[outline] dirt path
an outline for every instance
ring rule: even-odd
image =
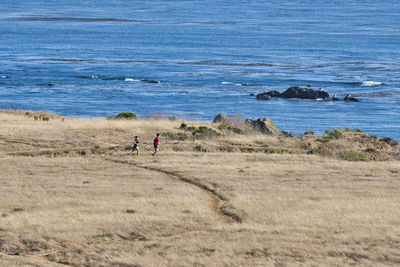
[[[241,223],[243,220],[239,215],[231,211],[228,211],[226,207],[227,199],[221,194],[214,189],[210,188],[205,184],[200,183],[202,182],[192,180],[188,178],[173,172],[149,166],[145,166],[142,164],[126,160],[115,158],[105,158],[104,156],[103,160],[114,162],[114,163],[125,164],[159,173],[168,176],[170,179],[181,182],[194,187],[198,189],[205,194],[207,194],[211,200],[210,208],[214,212],[221,222],[229,224],[232,223]],[[185,230],[181,232],[186,232]]]

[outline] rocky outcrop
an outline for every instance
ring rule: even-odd
[[[220,113],[214,118],[213,123],[223,123],[229,125],[233,124],[232,123],[228,117],[224,114],[222,113]]]
[[[322,90],[316,90],[304,88],[296,87],[291,87],[286,90],[286,91],[282,93],[279,97],[286,98],[290,98],[309,99],[325,99],[329,98],[329,94],[326,92]]]
[[[277,135],[282,133],[278,130],[273,122],[267,118],[260,118],[256,120],[248,119],[246,119],[245,124],[250,127],[254,130],[267,135]]]
[[[270,100],[270,96],[271,97],[268,93],[260,93],[262,94],[258,94],[256,97],[256,99],[261,100]]]
[[[292,98],[305,99],[328,99],[330,95],[326,92],[320,89],[321,90],[316,90],[304,88],[296,87],[289,87],[285,92],[281,93],[277,91],[271,91],[257,95],[257,99],[263,99],[267,97],[265,96],[275,97],[279,97],[288,99]]]

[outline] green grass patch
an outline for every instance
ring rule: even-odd
[[[126,213],[131,214],[135,214],[136,212],[136,210],[132,209],[129,209],[125,210]]]
[[[292,150],[284,149],[276,149],[266,148],[264,152],[268,154],[297,154],[297,152]]]
[[[13,207],[12,212],[21,212],[25,209],[21,208],[17,207],[19,208],[14,208]]]
[[[136,114],[135,114],[131,112],[122,112],[118,114],[115,118],[116,119],[134,120],[137,120],[137,118]]]
[[[111,238],[112,236],[112,234],[110,233],[105,233],[101,234],[95,235],[96,238]]]
[[[267,255],[267,251],[263,248],[254,248],[244,252],[244,254],[254,257],[257,256],[265,256]]]
[[[346,151],[341,153],[340,152],[339,156],[341,159],[349,161],[368,161],[367,157],[361,153],[352,151]]]
[[[151,244],[146,244],[144,247],[148,249],[151,249],[160,247],[160,243],[153,243]]]
[[[343,135],[343,132],[338,129],[333,129],[335,130],[330,129],[326,129],[328,130],[325,130],[326,135],[322,138],[325,139],[327,141],[340,139]]]

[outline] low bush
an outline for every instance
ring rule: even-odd
[[[331,129],[327,129],[326,131],[325,129],[326,136],[322,137],[327,141],[339,139],[343,136],[343,134],[340,130],[336,129],[332,130]]]
[[[162,136],[166,137],[170,139],[183,141],[187,139],[188,139],[188,135],[187,134],[178,132],[179,133],[169,132],[165,132],[167,133],[162,133]]]
[[[307,154],[320,155],[324,154],[325,150],[326,150],[324,146],[319,146],[315,147],[310,147],[308,151],[307,150]]]
[[[370,153],[375,153],[376,151],[376,149],[371,147],[368,147],[365,151],[365,152]]]
[[[303,135],[314,135],[314,131],[310,130],[306,131],[305,131]]]
[[[380,139],[380,140],[390,145],[391,146],[395,146],[399,144],[398,142],[391,138],[387,137],[383,138]]]
[[[352,151],[346,151],[341,153],[340,152],[339,156],[341,159],[351,161],[368,161],[367,157],[361,153]]]
[[[180,126],[181,131],[182,130],[186,130],[188,127],[186,123],[182,122]]]
[[[135,114],[131,112],[122,112],[118,114],[115,118],[116,119],[124,119],[133,120],[137,120],[137,118],[136,114]]]

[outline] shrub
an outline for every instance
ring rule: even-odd
[[[186,123],[182,122],[180,126],[181,131],[182,130],[186,130],[188,127]]]
[[[331,140],[333,140],[341,138],[343,135],[343,134],[340,130],[336,129],[335,130],[327,129],[329,130],[325,130],[326,136],[324,136],[324,139],[328,141]]]
[[[136,210],[132,209],[127,209],[125,212],[129,214],[133,214],[136,213]]]
[[[265,148],[265,153],[270,154],[296,154],[296,151],[284,149],[273,149],[267,148],[266,150]]]
[[[200,126],[199,128],[194,130],[192,133],[193,136],[197,138],[209,138],[213,137],[220,136],[220,133],[211,128],[209,128],[205,126]]]
[[[387,137],[383,138],[380,139],[380,140],[390,145],[390,146],[394,146],[398,145],[398,142],[391,138]]]
[[[228,126],[226,124],[222,123],[218,125],[218,129],[220,130],[224,130],[227,129]]]
[[[322,155],[325,151],[325,147],[323,146],[318,146],[316,147],[312,147],[308,150],[307,154],[311,154],[316,155],[314,154]]]
[[[305,131],[303,135],[314,135],[314,131],[310,130],[306,131]]]
[[[363,130],[357,128],[353,130],[356,132],[363,133]]]
[[[22,212],[23,210],[23,208],[14,208],[13,207],[12,212]]]
[[[227,130],[230,130],[237,134],[242,134],[245,132],[241,129],[233,126],[228,125],[230,126],[226,127],[229,129]]]
[[[136,114],[135,114],[131,112],[123,112],[119,113],[115,118],[118,119],[122,119],[137,120],[137,118]]]
[[[376,151],[376,149],[371,147],[369,147],[364,151],[370,153],[375,153]]]
[[[207,152],[207,149],[203,147],[201,146],[203,145],[196,145],[194,148],[195,151],[202,152]]]
[[[162,136],[166,137],[170,139],[176,140],[180,140],[183,141],[187,139],[188,137],[185,133],[181,133],[165,132],[167,133],[162,133]]]
[[[339,154],[339,157],[344,160],[353,161],[368,161],[368,160],[362,153],[351,151],[350,152],[346,151],[344,152]]]

